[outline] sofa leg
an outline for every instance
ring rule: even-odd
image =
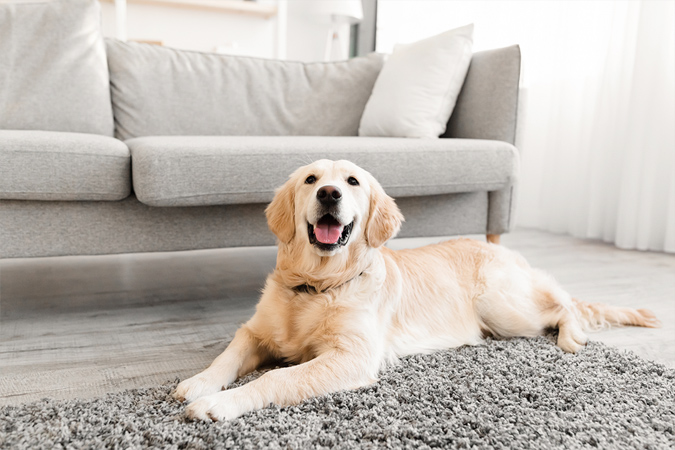
[[[486,238],[487,242],[495,244],[499,244],[500,242],[500,235],[498,234],[486,234]]]

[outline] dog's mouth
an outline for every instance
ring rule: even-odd
[[[343,225],[335,218],[331,214],[326,214],[317,221],[316,225],[308,224],[309,242],[323,250],[331,251],[347,244],[354,224],[353,220],[349,225]]]

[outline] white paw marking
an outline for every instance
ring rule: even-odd
[[[193,402],[187,407],[186,412],[187,417],[195,420],[212,421],[225,421],[234,419],[246,412],[237,401],[233,391],[223,391],[218,393],[200,398]]]
[[[561,337],[560,334],[558,338],[557,344],[560,348],[566,352],[571,353],[577,353],[583,346],[579,344],[570,336],[565,336]]]
[[[188,379],[182,381],[176,388],[173,394],[174,398],[181,401],[185,400],[191,402],[201,397],[207,396],[221,391],[223,387],[221,380],[202,372]]]

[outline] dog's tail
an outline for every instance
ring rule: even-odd
[[[619,307],[601,303],[589,303],[573,298],[573,302],[580,322],[584,331],[594,331],[607,328],[614,326],[636,326],[652,328],[657,328],[661,326],[661,322],[655,317],[654,313],[646,309],[636,309],[625,307]]]

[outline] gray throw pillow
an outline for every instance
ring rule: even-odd
[[[100,30],[100,6],[97,0],[37,0],[31,1],[5,0],[0,3],[0,129],[60,131],[88,133],[112,136],[114,127],[110,97],[109,81],[104,42]]]
[[[157,46],[106,39],[112,97],[116,126],[116,137],[123,139],[144,136],[171,135],[281,135],[357,136],[361,116],[383,63],[383,56],[375,54],[346,61],[326,63],[304,63],[185,51]]]

